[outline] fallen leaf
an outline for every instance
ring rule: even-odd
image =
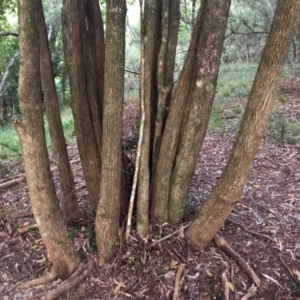
[[[121,282],[119,283],[118,284],[114,290],[113,293],[113,295],[117,295],[119,292],[122,286],[122,283]]]
[[[210,272],[211,271],[207,269],[206,271],[206,275],[210,277],[212,277],[214,275]]]
[[[172,259],[170,265],[170,269],[174,269],[178,264],[178,262]]]
[[[173,271],[170,271],[168,272],[164,275],[165,279],[170,279],[174,278],[175,274]]]
[[[292,271],[295,276],[297,276],[298,281],[300,281],[300,272],[296,269],[294,267]]]
[[[235,289],[232,283],[230,282],[228,282],[228,286],[231,291],[234,292],[235,290]]]

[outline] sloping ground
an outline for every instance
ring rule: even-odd
[[[244,195],[224,225],[220,233],[254,270],[263,283],[256,292],[252,281],[235,260],[213,244],[200,251],[193,248],[183,239],[183,230],[166,225],[161,228],[153,224],[148,242],[140,241],[133,235],[127,244],[122,240],[116,246],[116,254],[113,263],[104,267],[96,267],[87,279],[62,299],[172,299],[175,285],[180,288],[178,299],[221,299],[223,290],[220,275],[225,267],[230,289],[230,299],[300,299],[300,287],[296,282],[300,274],[300,144],[280,144],[268,135],[263,141],[254,162]],[[50,266],[45,249],[36,228],[20,234],[17,230],[34,223],[29,204],[26,182],[20,182],[13,186],[0,190],[0,298],[5,300],[14,299],[34,299],[33,295],[50,290],[62,282],[56,281],[51,284],[21,291],[14,289],[16,283],[38,277],[48,271]],[[234,140],[235,130],[223,134],[211,133],[206,138],[194,177],[189,205],[193,211],[206,197],[222,171]],[[70,224],[70,234],[74,239],[76,247],[85,260],[96,259],[93,233],[93,215],[86,210],[79,224]],[[300,85],[296,79],[283,84],[281,88],[289,99],[287,104],[277,103],[275,108],[292,120],[299,120],[300,105],[298,93]],[[77,159],[77,150],[75,146],[69,148],[80,206],[86,209],[87,204],[80,164]],[[130,132],[136,132],[135,123],[137,115],[136,98],[126,104],[126,119]],[[1,182],[20,176],[24,173],[22,164],[8,167],[1,175]],[[183,271],[182,276],[175,280],[179,269]],[[170,237],[159,242],[159,239],[173,233]],[[58,188],[57,175],[54,170],[54,177]]]

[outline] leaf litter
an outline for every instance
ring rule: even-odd
[[[300,299],[300,169],[300,143],[280,144],[266,133],[253,163],[252,169],[241,200],[235,207],[219,233],[256,273],[261,281],[261,287],[257,288],[235,260],[212,243],[205,249],[194,249],[183,237],[179,229],[167,224],[159,228],[155,224],[151,225],[148,240],[140,240],[132,231],[128,244],[122,239],[115,242],[115,255],[112,263],[100,267],[96,265],[88,278],[59,299],[164,299],[177,299],[222,299],[224,291],[221,278],[224,270],[228,283],[230,299]],[[35,224],[28,197],[28,190],[24,180],[0,191],[0,291],[1,299],[31,299],[40,292],[49,292],[63,282],[57,280],[49,284],[20,291],[14,288],[17,283],[39,277],[46,274],[50,267],[45,248]],[[214,132],[207,135],[196,168],[188,203],[191,213],[204,201],[224,168],[237,130],[237,124],[233,122],[224,132]],[[96,260],[96,252],[93,231],[93,213],[86,209],[88,205],[84,182],[76,145],[68,148],[72,165],[82,216],[78,224],[69,224],[69,230],[77,251],[83,256],[83,261]],[[296,79],[282,81],[281,89],[289,98],[288,104],[277,103],[274,110],[282,113],[288,119],[299,120],[300,102],[297,96],[300,90],[300,82]],[[138,114],[137,98],[127,99],[125,107],[124,126],[124,139],[133,143],[137,140]],[[0,174],[0,183],[25,175],[22,163],[9,166]],[[58,193],[60,195],[56,171],[53,172]],[[125,154],[133,161],[134,152]],[[21,234],[19,229],[31,226]]]

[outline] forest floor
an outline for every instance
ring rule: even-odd
[[[224,287],[221,275],[225,269],[231,299],[300,299],[300,141],[293,144],[280,144],[267,134],[262,142],[252,167],[251,173],[244,190],[244,195],[231,214],[219,233],[230,245],[250,265],[261,281],[261,285],[258,289],[236,260],[221,250],[212,242],[207,248],[200,250],[195,249],[184,239],[182,227],[176,228],[166,224],[160,227],[153,223],[148,241],[141,241],[132,234],[127,244],[121,239],[116,245],[115,257],[112,263],[102,267],[96,266],[87,279],[60,299],[173,299],[174,287],[179,288],[179,295],[177,299],[222,299]],[[24,171],[22,163],[9,164],[1,171],[0,184],[16,179],[15,185],[0,189],[0,298],[5,300],[16,299],[34,299],[35,294],[49,291],[62,283],[59,279],[52,283],[24,290],[18,290],[14,288],[17,283],[33,279],[43,275],[49,270],[50,266],[45,248],[37,229],[27,227],[35,224],[29,201],[27,185],[23,179]],[[225,131],[216,131],[207,135],[194,177],[189,203],[189,207],[194,210],[205,200],[225,165],[233,143],[239,121],[230,119],[232,123]],[[93,214],[87,211],[86,193],[76,145],[69,149],[82,217],[79,224],[69,224],[70,234],[74,239],[75,247],[83,257],[83,261],[96,260],[95,243],[93,235]],[[274,108],[287,119],[300,120],[300,81],[296,78],[282,83],[281,91],[288,96],[288,101],[283,104],[278,102]],[[136,120],[136,102],[133,98],[125,106],[127,130],[130,134],[134,125],[130,120]],[[224,108],[225,119],[230,113],[230,104]],[[54,178],[60,196],[57,173],[54,169]],[[241,99],[234,103],[244,107],[245,99]],[[171,234],[167,239],[160,239]],[[22,228],[27,229],[22,233]]]

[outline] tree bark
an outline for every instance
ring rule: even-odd
[[[189,110],[185,124],[183,128],[182,139],[176,158],[174,169],[172,174],[170,191],[169,208],[169,221],[174,224],[179,224],[183,217],[188,197],[189,191],[196,165],[208,125],[210,114],[216,90],[220,62],[224,38],[231,0],[225,0],[221,2],[216,0],[203,1],[203,13],[201,17],[203,20],[203,25],[200,29],[200,37],[197,55],[197,67],[192,78],[192,86],[190,94],[190,105]]]
[[[40,0],[34,0],[30,1],[22,0],[18,1],[20,49],[20,59],[19,86],[18,90],[20,105],[22,116],[22,124],[15,117],[14,124],[21,141],[23,158],[30,198],[32,209],[42,238],[47,250],[49,259],[52,263],[52,271],[59,277],[63,279],[67,277],[74,271],[78,264],[79,260],[73,249],[59,206],[54,184],[52,178],[46,145],[41,97],[40,62],[39,16]]]
[[[99,192],[101,168],[100,152],[97,141],[89,99],[89,94],[88,87],[90,83],[88,73],[89,72],[85,54],[84,43],[85,37],[83,36],[86,32],[86,27],[84,6],[84,2],[80,0],[71,0],[73,1],[63,0],[62,18],[63,36],[65,60],[70,86],[71,94],[71,106],[74,119],[76,137],[81,161],[90,201],[92,208],[96,208],[99,200]]]
[[[154,110],[154,106],[156,94],[156,80],[157,45],[158,33],[159,11],[158,0],[150,0],[148,1],[144,1],[141,5],[141,55],[140,78],[140,82],[141,120],[141,124],[143,127],[143,137],[141,147],[140,167],[138,179],[137,204],[137,231],[139,235],[146,236],[148,232],[149,197],[150,190],[151,172],[150,168],[151,164],[151,137],[152,121]]]
[[[224,222],[234,206],[239,200],[243,193],[243,189],[249,173],[251,165],[256,153],[261,139],[263,135],[272,106],[274,102],[276,92],[284,63],[294,32],[295,26],[300,15],[300,2],[297,0],[279,0],[277,6],[270,32],[261,59],[242,121],[238,135],[226,166],[220,178],[208,198],[203,205],[198,215],[186,232],[187,237],[195,247],[206,247],[214,237]]]
[[[102,17],[100,9],[99,1],[95,0],[87,0],[86,3],[85,8],[87,23],[87,34],[85,35],[86,39],[84,43],[85,49],[85,56],[89,79],[88,89],[89,95],[89,100],[97,142],[100,153],[101,153],[101,149],[103,109],[104,85],[104,72],[105,50],[104,33]]]
[[[121,192],[122,170],[122,123],[124,92],[124,76],[125,54],[125,31],[126,9],[126,0],[117,1],[107,0],[106,3],[107,8],[106,15],[106,38],[105,61],[105,83],[104,94],[103,117],[102,156],[102,163],[100,193],[100,198],[97,210],[95,223],[96,239],[98,253],[99,265],[107,261],[112,257],[115,240],[118,238]]]
[[[156,167],[156,163],[161,141],[163,131],[167,115],[167,109],[169,105],[174,76],[174,69],[179,25],[180,19],[180,1],[176,0],[171,1],[163,1],[161,9],[161,40],[157,63],[157,77],[158,95],[155,119],[154,130],[153,153],[152,164],[154,169]]]
[[[43,10],[42,3],[39,3],[39,13],[40,21],[39,19],[40,41],[40,64],[42,87],[46,112],[54,155],[58,169],[60,186],[62,193],[61,204],[67,220],[75,221],[80,217],[76,194],[74,182],[65,141],[63,129],[60,114],[59,104],[55,85],[53,71],[51,62],[51,58]]]
[[[199,29],[201,26],[202,5],[197,16],[197,21],[193,31],[188,53],[184,65],[173,94],[169,114],[165,126],[160,147],[155,170],[153,177],[152,190],[151,209],[150,207],[151,214],[154,218],[163,222],[168,221],[168,205],[170,186],[170,180],[174,166],[177,149],[185,116],[189,103],[188,103],[191,87],[192,87],[191,82],[196,63],[196,57],[199,38]]]

